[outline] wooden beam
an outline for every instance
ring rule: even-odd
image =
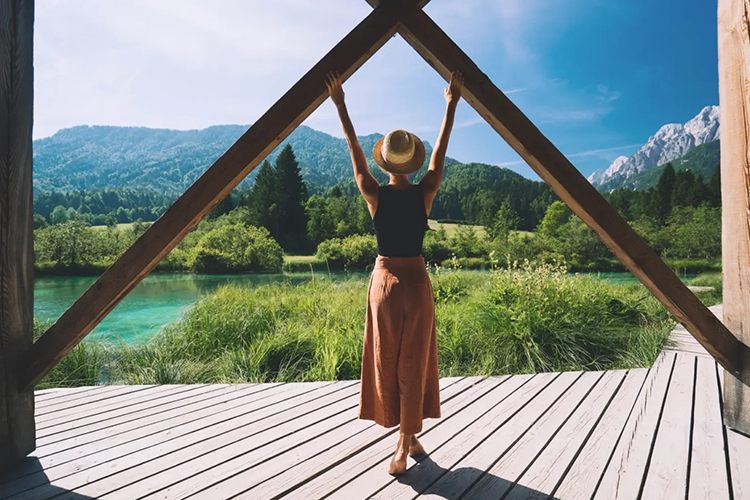
[[[718,15],[719,93],[721,110],[721,177],[722,201],[723,320],[728,329],[745,344],[750,344],[750,96],[747,89],[750,84],[750,39],[748,33],[749,26],[747,14],[748,2],[741,0],[718,0]],[[726,425],[750,435],[750,384],[730,374],[724,376],[724,417]],[[750,358],[745,350],[742,361],[746,370],[750,370]]]
[[[30,347],[33,341],[33,233],[32,210],[32,128],[33,106],[33,61],[32,57],[34,0],[6,0],[0,3],[0,470],[24,457],[35,449],[34,399],[32,390],[18,390],[19,375],[17,361]]]
[[[107,315],[208,212],[248,175],[261,161],[318,107],[328,96],[324,80],[329,71],[338,71],[345,80],[363,64],[395,33],[402,4],[392,5],[388,4],[376,9],[332,49],[279,100],[182,195],[61,317],[32,347],[21,382],[24,388],[32,387]]]
[[[411,9],[402,16],[399,33],[421,56],[448,81],[452,70],[460,70],[465,78],[464,97],[553,190],[597,235],[612,251],[615,255],[687,329],[724,368],[740,376],[740,361],[749,349],[737,340],[726,328],[696,297],[646,244],[617,212],[571,163],[493,83],[461,49],[440,28],[422,9]]]

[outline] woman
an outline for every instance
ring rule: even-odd
[[[447,147],[463,85],[461,73],[454,72],[444,93],[447,104],[444,120],[427,172],[418,184],[411,184],[407,176],[419,169],[425,161],[425,148],[417,136],[403,130],[394,130],[378,142],[373,149],[374,161],[391,177],[387,186],[380,186],[371,173],[347,111],[340,77],[336,74],[330,74],[326,83],[332,100],[336,106],[350,150],[356,182],[367,203],[376,231],[378,254],[369,284],[361,379],[359,418],[371,420],[385,427],[400,426],[400,436],[395,454],[389,466],[389,473],[396,475],[406,472],[407,454],[413,456],[426,453],[416,436],[422,429],[422,418],[439,418],[440,410],[436,333],[433,292],[422,254],[422,243],[431,207],[442,179]]]

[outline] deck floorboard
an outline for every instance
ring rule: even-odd
[[[671,343],[651,368],[597,372],[576,372],[490,377],[457,377],[441,379],[442,418],[426,420],[420,438],[430,454],[409,459],[407,473],[396,479],[385,473],[397,438],[397,428],[386,429],[357,418],[358,381],[296,383],[184,386],[105,386],[42,390],[37,393],[38,447],[31,457],[0,477],[0,499],[179,499],[188,498],[309,499],[313,498],[442,499],[613,499],[686,498],[690,500],[750,500],[750,438],[723,427],[721,415],[723,372],[697,342],[676,327]]]

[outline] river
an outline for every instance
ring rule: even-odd
[[[201,296],[212,292],[223,285],[253,286],[287,280],[293,283],[309,281],[313,275],[308,272],[300,273],[228,275],[166,274],[154,274],[147,277],[121,302],[87,338],[109,342],[139,343],[149,339],[165,325],[178,319],[184,310],[194,304]],[[38,320],[55,321],[95,281],[96,277],[46,277],[36,279],[34,283],[34,315]],[[629,273],[598,273],[602,278],[621,283],[638,281]],[[332,273],[332,278],[338,280],[356,276],[366,277],[365,271],[341,271]],[[323,277],[329,273],[318,272],[314,276]]]

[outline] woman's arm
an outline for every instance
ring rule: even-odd
[[[420,182],[422,186],[425,198],[425,205],[427,213],[429,214],[434,199],[436,195],[443,176],[445,158],[449,139],[453,127],[456,107],[460,99],[464,81],[460,72],[454,71],[451,76],[449,87],[444,90],[446,102],[446,111],[441,130],[432,155],[429,168],[427,172]]]
[[[355,180],[368,205],[369,211],[373,217],[377,207],[377,196],[379,184],[369,170],[365,155],[358,140],[344,101],[344,92],[339,74],[329,74],[326,83],[332,100],[337,108],[344,132],[350,151],[354,172]]]

